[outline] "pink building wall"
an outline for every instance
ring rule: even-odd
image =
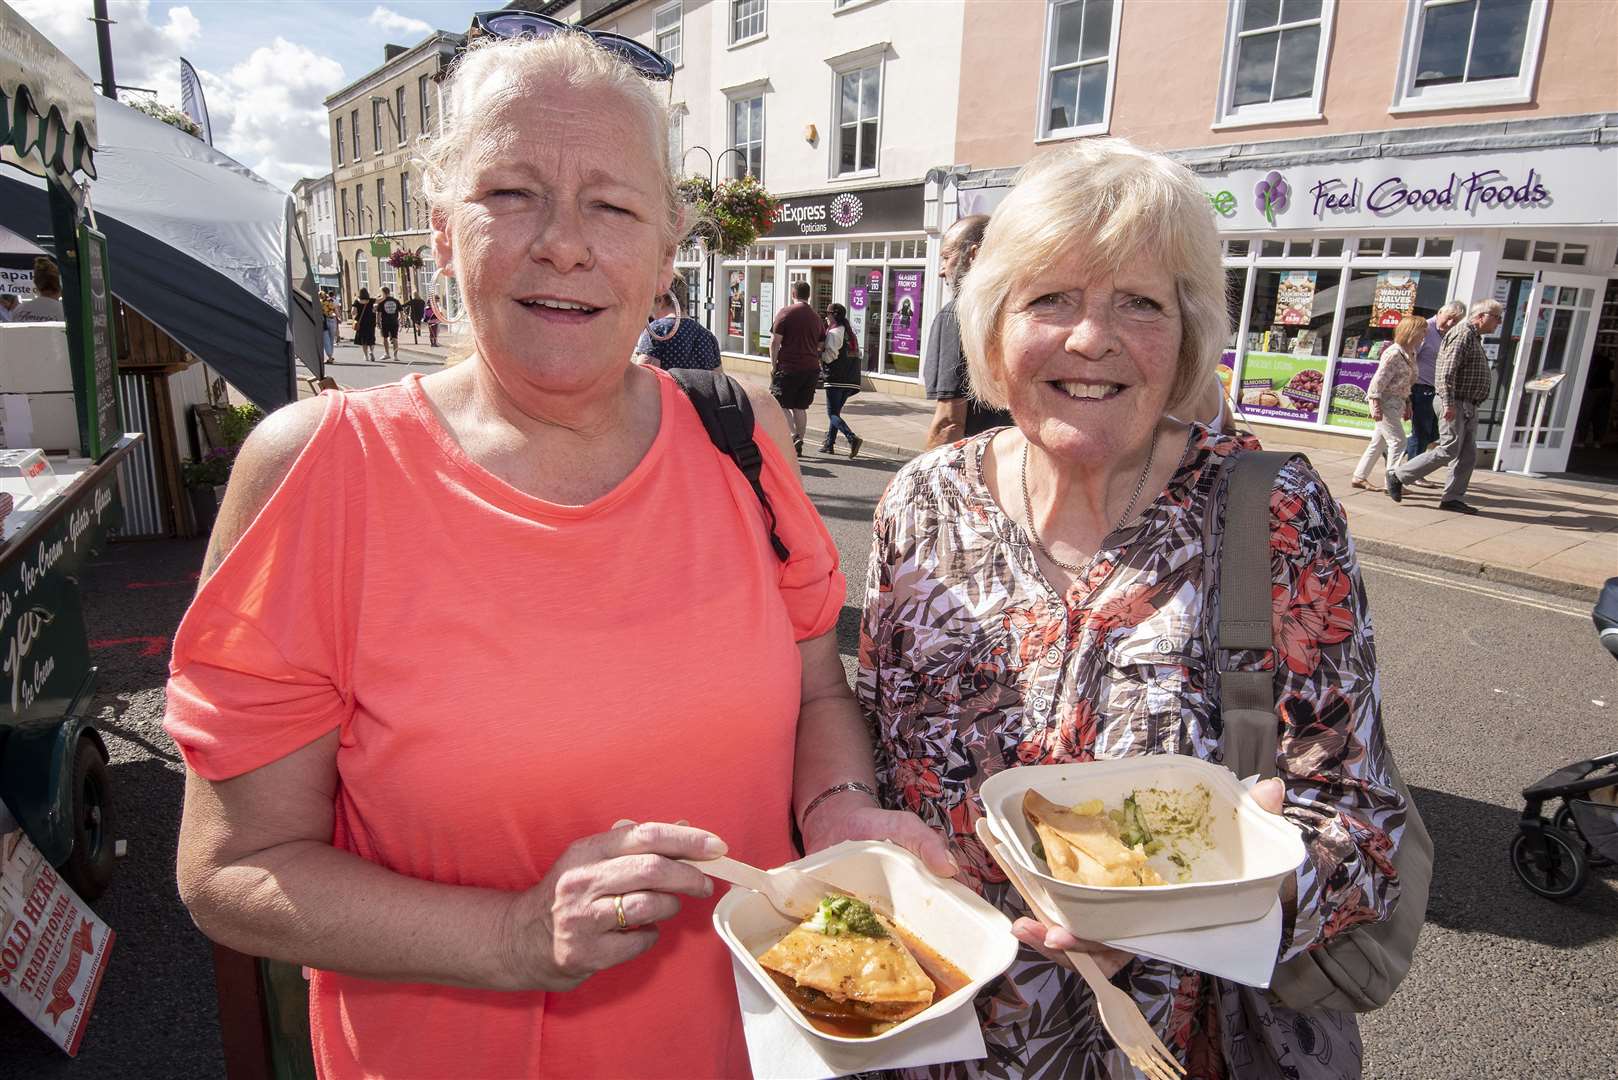
[[[1390,114],[1405,20],[1405,4],[1394,0],[1338,0],[1331,39],[1321,120],[1212,129],[1226,25],[1226,5],[1212,0],[1123,0],[1110,132],[1160,150],[1366,131],[1618,110],[1618,7],[1608,0],[1550,0],[1533,100],[1525,104]],[[1036,105],[1041,89],[1046,3],[1030,0],[966,0],[955,161],[982,168],[1020,165],[1051,143],[1036,144]]]

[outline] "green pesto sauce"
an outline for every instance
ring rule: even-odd
[[[848,896],[834,895],[822,899],[815,914],[806,925],[809,930],[829,936],[836,936],[845,934],[884,939],[888,934],[868,904]]]

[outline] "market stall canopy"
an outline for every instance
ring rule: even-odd
[[[296,226],[293,200],[242,165],[186,133],[102,96],[94,97],[98,170],[89,198],[99,229],[108,236],[113,291],[123,300],[217,370],[252,401],[269,410],[296,398],[295,356],[319,376],[321,313],[309,262]],[[52,234],[44,182],[11,170],[0,170],[0,225],[26,238]]]
[[[67,187],[73,187],[75,171],[93,179],[96,175],[94,156],[97,136],[95,96],[91,82],[84,73],[8,5],[0,1],[0,160],[40,176],[53,175]]]

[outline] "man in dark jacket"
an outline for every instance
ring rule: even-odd
[[[939,310],[930,327],[925,348],[925,395],[936,402],[934,418],[929,430],[926,448],[931,449],[992,428],[1011,424],[1011,418],[1007,412],[986,407],[971,398],[966,359],[961,344],[959,327],[953,299]],[[960,218],[945,232],[941,246],[939,274],[952,293],[956,293],[978,250],[989,221],[989,215],[978,214]]]

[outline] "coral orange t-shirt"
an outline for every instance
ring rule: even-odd
[[[339,728],[335,845],[406,876],[512,891],[534,886],[573,840],[609,829],[617,819],[688,821],[722,835],[736,856],[766,867],[790,860],[790,795],[801,672],[797,643],[833,628],[846,591],[833,542],[772,442],[759,432],[765,478],[791,560],[775,558],[756,497],[734,465],[712,446],[692,406],[661,371],[662,424],[649,453],[614,491],[581,508],[550,504],[516,490],[473,462],[439,421],[414,375],[396,385],[328,396],[323,423],[268,504],[195,599],[176,636],[165,724],[191,768],[212,781],[247,773]],[[563,993],[507,993],[374,981],[316,970],[310,986],[314,1052],[321,1077],[746,1077],[748,1068],[728,954],[710,925],[713,901],[687,901],[650,952]]]

